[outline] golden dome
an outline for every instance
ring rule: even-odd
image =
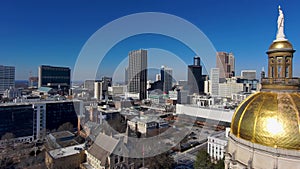
[[[300,104],[300,93],[285,93],[263,92],[259,92],[248,97],[237,109],[233,116],[231,126],[231,133],[238,137],[251,142],[256,143],[267,146],[277,148],[300,150]]]
[[[286,41],[275,41],[270,45],[269,50],[284,49],[293,49],[293,47],[291,43],[289,41],[285,40]]]

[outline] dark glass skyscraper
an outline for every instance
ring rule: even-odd
[[[161,71],[160,75],[161,74],[162,90],[163,92],[168,93],[172,88],[172,83],[173,79],[172,74],[173,70],[170,68],[163,66],[161,67]]]
[[[202,74],[202,66],[200,64],[200,57],[196,56],[195,55],[193,65],[189,65],[188,68],[188,84],[189,92],[190,94],[197,93],[204,93],[204,80]]]
[[[67,93],[70,87],[70,81],[71,75],[70,77],[71,72],[70,68],[64,67],[58,67],[43,65],[42,65],[39,67],[38,74],[39,81],[38,82],[38,87],[50,87],[54,89],[58,89],[63,91]]]
[[[10,88],[10,87],[14,88],[15,86],[15,67],[11,66],[6,66],[0,65],[0,94],[3,94],[5,90]]]

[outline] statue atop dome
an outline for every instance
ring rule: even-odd
[[[279,14],[277,22],[277,33],[275,42],[276,41],[286,41],[287,39],[285,38],[284,31],[284,15],[281,9],[280,5],[278,6]]]

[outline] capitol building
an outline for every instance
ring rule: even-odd
[[[268,77],[262,77],[262,87],[261,91],[250,96],[236,109],[232,119],[231,126],[225,158],[225,169],[279,169],[296,168],[300,169],[300,92],[300,87],[299,78],[293,78],[293,55],[295,51],[292,45],[285,36],[284,31],[284,14],[279,6],[279,14],[277,24],[277,33],[276,38],[272,43],[267,51],[268,59]]]

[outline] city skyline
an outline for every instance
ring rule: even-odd
[[[224,51],[233,52],[236,58],[236,72],[240,72],[243,69],[253,69],[260,73],[261,68],[268,66],[266,61],[256,63],[261,58],[267,58],[266,52],[270,44],[274,39],[276,35],[276,27],[275,23],[278,13],[277,6],[282,5],[286,20],[285,24],[287,28],[285,31],[287,38],[296,48],[300,43],[297,28],[300,23],[297,18],[299,15],[297,8],[299,2],[291,1],[244,1],[232,1],[228,2],[204,1],[200,2],[192,1],[188,3],[168,1],[161,2],[151,1],[135,2],[119,5],[114,5],[122,1],[102,2],[94,2],[87,4],[76,2],[69,3],[56,1],[46,2],[42,4],[37,1],[27,2],[2,2],[0,13],[1,13],[0,23],[3,25],[0,29],[1,38],[0,43],[2,47],[0,54],[4,65],[11,65],[16,67],[16,80],[27,80],[31,70],[36,77],[37,71],[39,65],[67,66],[73,70],[77,58],[82,48],[91,35],[107,23],[124,16],[131,14],[143,12],[161,12],[171,14],[185,19],[198,27],[210,40],[217,51]],[[161,36],[139,35],[125,40],[116,46],[117,51],[111,50],[107,55],[106,59],[100,67],[103,69],[109,68],[113,59],[122,57],[126,57],[129,51],[138,49],[159,48],[172,52],[179,56],[187,65],[191,64],[194,53],[184,47],[177,49],[174,46],[179,43],[169,38]],[[299,77],[300,73],[300,68],[295,66],[294,75]],[[294,65],[300,62],[297,51],[294,58]],[[107,72],[103,71],[103,75],[112,76],[112,70],[107,70]],[[175,74],[177,68],[172,66]],[[186,78],[186,72],[181,75]],[[146,37],[147,41],[140,41]],[[152,57],[149,53],[149,62]],[[211,70],[204,70],[208,72]]]

